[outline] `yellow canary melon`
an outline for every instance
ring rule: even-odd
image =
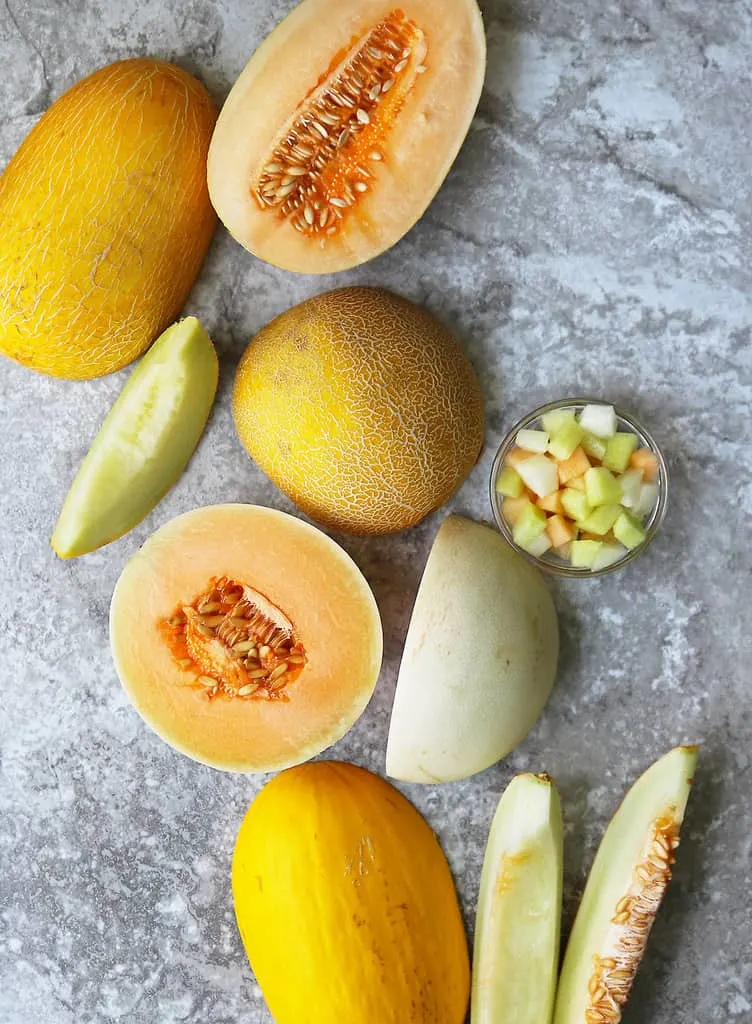
[[[109,373],[135,360],[178,315],[203,261],[216,223],[206,184],[205,163],[217,110],[202,84],[182,69],[161,61],[138,58],[111,64],[87,76],[57,100],[31,131],[0,178],[0,352],[37,371],[65,378],[90,378]]]
[[[219,117],[209,153],[208,174],[212,200],[227,229],[250,251],[281,268],[304,273],[328,273],[355,266],[381,253],[401,238],[423,214],[448,172],[467,133],[480,96],[485,70],[486,47],[481,15],[475,0],[401,0],[399,6],[383,0],[304,0],[274,30],[255,53],[231,91]]]
[[[335,542],[310,525],[277,510],[249,505],[217,505],[186,512],[159,529],[127,563],[116,586],[111,603],[110,632],[114,662],[123,685],[138,713],[167,743],[196,760],[219,769],[247,772],[271,771],[302,762],[326,748],[345,734],[364,710],[376,685],[382,657],[382,628],[371,589],[352,560]]]
[[[238,433],[249,454],[298,507],[317,521],[350,533],[382,534],[410,527],[447,501],[463,482],[483,448],[484,412],[480,385],[464,350],[435,317],[404,298],[378,288],[345,287],[312,298],[276,318],[253,339],[240,362],[234,387],[233,406]]]
[[[283,772],[266,786],[252,804],[239,831],[232,864],[232,885],[237,921],[250,962],[276,1024],[463,1024],[468,1004],[470,973],[466,939],[450,869],[433,832],[412,805],[391,785],[363,769],[345,763],[316,762]]]

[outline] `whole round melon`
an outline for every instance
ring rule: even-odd
[[[35,125],[0,178],[0,352],[37,371],[63,378],[93,378],[116,370],[135,360],[178,315],[203,262],[216,222],[206,183],[206,158],[217,111],[205,88],[186,71],[162,61],[138,58],[118,62],[97,70],[62,95]]]
[[[251,457],[299,508],[318,522],[349,533],[384,534],[412,526],[446,502],[459,487],[480,455],[484,436],[484,409],[480,385],[466,354],[453,336],[433,315],[404,298],[382,289],[350,286],[319,295],[278,316],[253,339],[239,364],[232,403],[239,436]]]

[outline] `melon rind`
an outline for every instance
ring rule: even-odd
[[[591,990],[598,958],[617,960],[616,969],[635,972],[642,954],[640,946],[652,924],[652,918],[641,924],[639,934],[628,936],[628,941],[636,940],[637,951],[626,956],[620,944],[629,929],[615,921],[617,907],[628,894],[638,892],[644,884],[636,874],[640,865],[645,865],[657,822],[670,822],[676,837],[682,823],[698,756],[698,747],[682,746],[673,749],[651,765],[630,789],[606,830],[593,864],[567,946],[558,988],[554,1024],[581,1024],[596,1012]],[[621,1018],[622,1000],[616,1000],[609,1008],[608,1024],[616,1024]],[[671,875],[667,869],[657,896],[652,901],[656,910]]]
[[[513,750],[523,740],[540,715],[554,685],[559,647],[558,623],[552,598],[538,570],[515,553],[494,529],[451,514],[442,524],[429,556],[414,607],[398,677],[387,746],[386,774],[401,780],[428,783],[461,779],[486,769]]]
[[[549,1024],[553,1012],[558,966],[562,892],[563,852],[563,827],[559,796],[553,780],[544,775],[522,774],[513,778],[501,798],[492,823],[482,871],[475,932],[471,1024]]]

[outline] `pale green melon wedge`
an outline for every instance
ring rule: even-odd
[[[553,1010],[558,966],[562,889],[562,819],[559,799],[554,782],[545,775],[522,774],[513,779],[502,796],[492,824],[481,877],[474,950],[471,1024],[549,1024]]]
[[[125,534],[144,518],[180,477],[202,434],[215,397],[218,380],[218,359],[210,338],[195,317],[188,317],[167,329],[138,364],[104,422],[72,483],[50,542],[54,550],[63,559],[90,552]]]
[[[698,754],[697,747],[677,747],[653,764],[633,785],[607,829],[597,853],[567,947],[558,988],[554,1024],[619,1024],[652,924],[668,884]]]

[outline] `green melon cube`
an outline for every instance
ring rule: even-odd
[[[568,409],[556,409],[544,415],[541,420],[543,429],[551,436],[555,434],[567,424],[572,422],[576,422],[575,411]]]
[[[645,530],[639,521],[627,511],[623,511],[613,526],[613,532],[616,539],[627,548],[631,550],[639,546],[644,542],[646,535]]]
[[[607,450],[608,442],[588,432],[585,432],[580,444],[588,456],[599,461],[603,459]]]
[[[530,554],[537,558],[542,557],[552,546],[551,540],[546,532],[544,531],[526,545],[524,549]]]
[[[511,467],[505,467],[499,475],[496,482],[496,492],[501,494],[506,497],[517,498],[521,496],[524,486],[522,479],[516,471]]]
[[[576,540],[571,543],[571,563],[573,567],[591,569],[604,545],[602,542],[589,540]]]
[[[584,434],[583,428],[574,419],[562,425],[551,437],[547,450],[559,461],[563,461],[569,458],[578,446]]]
[[[585,472],[585,482],[587,498],[592,507],[621,503],[622,494],[621,485],[608,468],[602,467],[593,467]]]
[[[592,533],[601,536],[605,535],[612,527],[623,511],[622,505],[604,505],[595,509],[585,520],[581,521],[579,525],[584,532]]]
[[[621,432],[615,434],[607,443],[607,449],[602,461],[603,465],[617,473],[623,473],[628,467],[632,453],[636,450],[638,443],[637,434]]]
[[[578,522],[587,518],[590,514],[592,509],[587,497],[586,493],[573,488],[566,488],[561,496],[561,504],[568,517]]]
[[[516,523],[513,530],[513,538],[516,544],[523,548],[527,548],[531,543],[545,531],[547,520],[545,512],[531,503],[522,513]]]

